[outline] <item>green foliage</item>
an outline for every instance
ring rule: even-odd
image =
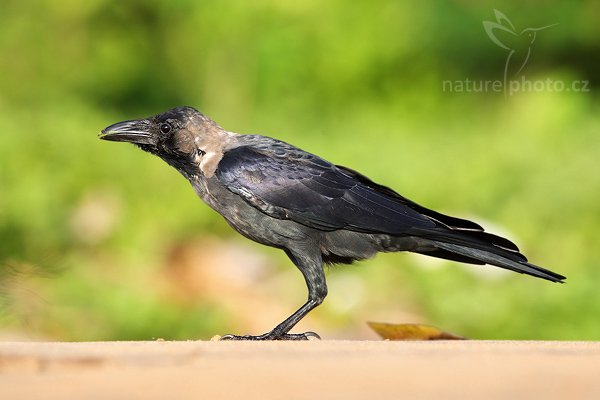
[[[97,141],[96,133],[115,121],[150,115],[178,105],[194,105],[230,131],[271,135],[353,168],[431,208],[481,221],[492,230],[515,239],[532,261],[569,276],[567,285],[556,285],[513,274],[497,274],[490,268],[441,262],[442,268],[423,268],[423,258],[389,255],[330,274],[358,276],[368,290],[364,303],[406,309],[437,326],[469,337],[498,338],[599,339],[600,300],[595,285],[600,279],[596,243],[600,226],[599,121],[597,92],[598,30],[595,2],[535,4],[377,1],[352,4],[340,1],[205,1],[58,2],[39,0],[4,4],[0,36],[0,283],[0,322],[8,328],[36,336],[75,340],[207,337],[226,328],[239,328],[219,305],[220,299],[175,301],[156,283],[170,251],[184,240],[210,235],[225,239],[236,234],[213,212],[201,204],[183,178],[160,161],[129,146]],[[561,23],[540,34],[524,74],[529,80],[590,80],[589,92],[492,93],[455,93],[442,91],[443,80],[501,80],[506,52],[492,43],[483,31],[482,20],[493,20],[493,8],[501,9],[518,28]],[[317,314],[332,331],[364,322],[350,319],[352,311],[337,311],[326,304]],[[284,272],[292,265],[269,250],[259,249]],[[290,311],[304,298],[287,296]]]

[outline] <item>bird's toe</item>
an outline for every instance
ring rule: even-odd
[[[226,334],[220,337],[219,341],[256,341],[279,340],[293,341],[304,340],[320,340],[321,338],[316,332],[307,332],[296,334],[288,333],[282,334],[278,334],[271,332],[261,335],[240,335]]]

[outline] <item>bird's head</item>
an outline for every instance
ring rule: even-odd
[[[524,38],[524,40],[528,41],[529,44],[533,44],[535,41],[537,34],[538,31],[544,30],[555,26],[559,24],[557,23],[555,24],[549,25],[537,28],[527,28],[521,31],[522,32],[518,35],[522,38]]]
[[[179,170],[191,170],[195,165],[206,173],[211,171],[205,171],[207,162],[218,153],[222,154],[222,150],[231,135],[210,119],[191,107],[186,107],[175,108],[151,117],[135,120],[128,120],[111,125],[101,131],[99,137],[104,140],[133,143],[143,150],[158,156]]]

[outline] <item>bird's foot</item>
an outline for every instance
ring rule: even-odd
[[[270,332],[262,335],[253,336],[251,335],[237,335],[227,334],[222,336],[219,340],[224,341],[229,341],[227,340],[236,341],[255,341],[278,340],[291,340],[295,341],[300,340],[308,340],[321,339],[317,333],[313,332],[307,332],[298,334],[294,334],[288,333],[281,334]]]

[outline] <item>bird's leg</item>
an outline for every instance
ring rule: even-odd
[[[313,309],[320,304],[321,301],[310,299],[305,304],[289,317],[269,332],[264,334],[255,336],[249,335],[235,335],[229,334],[221,336],[220,340],[247,340],[251,341],[270,340],[307,340],[312,337],[320,339],[319,335],[313,332],[308,332],[297,334],[292,334],[288,333],[291,328]]]
[[[311,257],[286,250],[289,257],[300,270],[305,278],[309,293],[309,297],[307,302],[295,312],[269,332],[258,336],[245,335],[241,336],[229,334],[222,336],[220,340],[246,340],[250,341],[271,340],[307,340],[311,338],[316,338],[320,339],[320,336],[314,332],[308,332],[296,334],[288,333],[294,326],[312,310],[322,303],[327,294],[327,288],[320,253],[318,257]]]

